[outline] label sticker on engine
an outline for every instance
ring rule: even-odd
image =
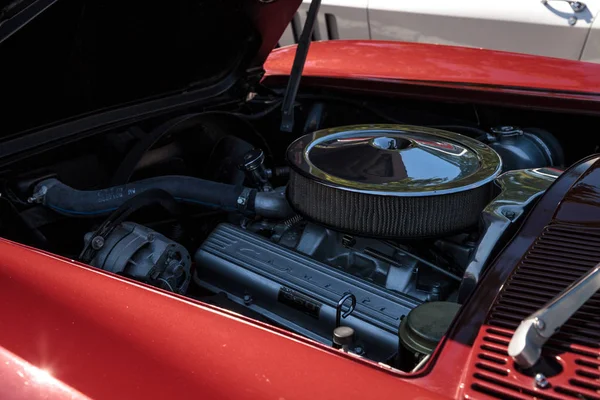
[[[320,309],[322,304],[307,296],[303,294],[286,287],[281,287],[278,296],[278,301],[290,307],[309,315],[314,318],[318,319],[319,317]]]

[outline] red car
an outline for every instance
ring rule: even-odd
[[[132,399],[136,398],[277,399],[527,399],[600,399],[600,166],[596,130],[600,121],[600,65],[468,48],[371,41],[310,42],[319,0],[313,2],[298,46],[273,49],[301,0],[183,0],[166,4],[148,2],[34,1],[6,3],[0,15],[0,53],[2,57],[0,164],[0,399]]]

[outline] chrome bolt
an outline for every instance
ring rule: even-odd
[[[568,19],[568,22],[570,26],[574,26],[577,22],[578,21],[577,17],[576,17],[573,16]]]
[[[512,220],[516,217],[516,213],[513,211],[506,210],[501,213],[510,220]]]
[[[575,2],[571,2],[571,6],[574,12],[580,12],[586,9],[587,6],[583,3],[579,1],[573,1]]]
[[[247,305],[251,304],[253,300],[252,296],[249,294],[245,294],[243,298],[244,304]]]
[[[536,318],[535,321],[535,326],[538,330],[543,331],[545,329],[545,325],[544,321],[538,318]]]
[[[362,355],[364,353],[364,349],[360,346],[356,346],[353,350],[353,354],[354,353],[358,355]]]
[[[99,250],[104,246],[105,242],[104,238],[101,236],[97,236],[92,239],[91,246],[94,250]]]
[[[535,376],[535,382],[536,386],[543,389],[548,387],[549,386],[549,382],[545,376],[545,375],[541,373],[537,373]]]
[[[246,199],[243,197],[238,197],[237,202],[238,205],[242,206],[246,204]]]

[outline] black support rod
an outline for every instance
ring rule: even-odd
[[[285,132],[292,132],[294,125],[294,105],[307,55],[311,42],[311,40],[321,2],[321,0],[312,0],[303,29],[301,36],[297,45],[296,52],[289,80],[284,97],[282,108],[282,115],[281,130]]]

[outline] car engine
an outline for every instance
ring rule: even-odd
[[[409,125],[367,124],[316,130],[287,143],[283,164],[268,165],[264,149],[234,137],[211,144],[212,151],[223,155],[209,180],[190,175],[139,173],[139,165],[152,166],[148,171],[166,171],[161,161],[154,165],[158,153],[172,157],[177,150],[171,143],[150,151],[148,143],[132,160],[123,161],[138,168],[134,180],[126,179],[107,188],[79,190],[62,181],[57,173],[21,181],[20,186],[30,193],[21,216],[29,227],[53,224],[40,221],[39,212],[58,221],[79,221],[83,245],[77,259],[86,264],[241,313],[360,357],[407,371],[419,369],[433,353],[463,302],[467,300],[485,267],[517,227],[520,219],[561,172],[553,167],[563,157],[555,139],[545,131],[504,127],[493,131],[483,140],[436,128]],[[189,211],[198,207],[213,210],[200,215],[201,224],[196,224]],[[170,216],[167,224],[156,222],[157,214]]]
[[[364,127],[360,126],[328,130],[301,137],[288,147],[287,159],[291,169],[286,197],[298,215],[280,226],[266,226],[262,223],[248,225],[245,230],[231,225],[219,225],[194,256],[198,266],[196,282],[213,291],[225,291],[231,298],[277,320],[283,325],[322,342],[329,341],[340,322],[337,310],[345,307],[344,296],[349,295],[347,303],[353,310],[342,322],[354,331],[351,343],[357,353],[364,352],[375,360],[384,361],[392,357],[398,346],[398,333],[401,317],[424,302],[448,300],[461,278],[456,273],[415,258],[410,251],[387,240],[393,238],[411,239],[447,236],[476,224],[479,215],[491,198],[491,182],[501,171],[501,160],[495,152],[480,142],[444,132],[410,127]],[[264,238],[257,233],[275,232]]]

